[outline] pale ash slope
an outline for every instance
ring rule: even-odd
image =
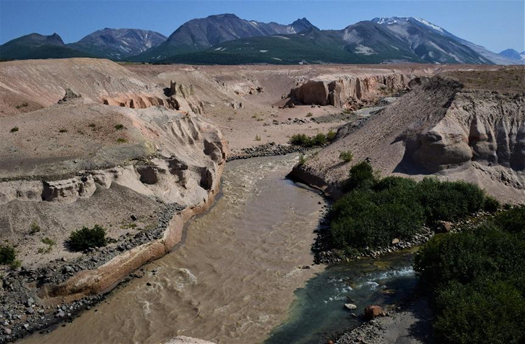
[[[454,80],[437,77],[427,80],[422,80],[422,84],[374,117],[360,129],[343,128],[339,134],[340,139],[307,161],[305,165],[296,167],[294,175],[335,192],[340,182],[346,178],[352,164],[369,158],[374,168],[380,171],[383,176],[395,173],[421,178],[428,175],[434,175],[444,179],[461,179],[478,184],[490,193],[504,201],[522,202],[525,196],[524,149],[525,140],[524,113],[523,76],[523,67],[493,72],[470,72],[479,79],[470,80],[468,71],[461,75],[461,79],[465,84]],[[515,86],[507,85],[497,89],[485,82],[504,77],[515,81]],[[341,151],[351,151],[354,155],[354,162],[350,165],[340,162],[339,155]]]
[[[313,121],[326,116],[340,115],[343,108],[352,109],[369,104],[382,97],[405,90],[413,77],[431,75],[449,67],[440,67],[425,65],[399,65],[395,66],[373,65],[362,66],[340,65],[306,66],[203,66],[169,65],[127,65],[126,68],[159,84],[168,84],[172,81],[187,86],[191,85],[190,89],[198,102],[203,117],[219,126],[229,140],[232,151],[273,142],[277,144],[287,144],[291,136],[298,133],[314,135],[320,132],[326,133],[330,130],[336,130],[343,122],[337,121],[329,122]],[[455,66],[454,68],[474,68],[471,66]],[[300,95],[311,95],[305,98]],[[296,106],[290,107],[293,102]],[[481,68],[493,68],[487,66]]]
[[[1,98],[6,105],[6,98],[17,95],[46,108],[27,113],[17,113],[21,109],[11,108],[0,120],[1,151],[0,156],[0,239],[16,246],[23,266],[33,271],[44,268],[38,288],[19,289],[19,293],[41,297],[43,303],[50,296],[69,297],[68,300],[109,290],[119,281],[141,265],[166,253],[180,240],[184,222],[211,205],[218,190],[228,150],[227,143],[218,129],[195,115],[183,97],[165,96],[164,89],[110,61],[76,59],[65,61],[32,61],[0,64]],[[64,243],[72,231],[101,224],[117,242],[102,250],[91,252],[99,257],[90,262],[90,255],[68,252]],[[109,97],[120,99],[147,99],[155,97],[159,103],[143,103],[140,109],[127,107],[132,104],[124,102],[119,106],[103,105]],[[48,262],[52,264],[70,264],[75,267],[63,274],[61,268],[54,268],[55,275],[45,269]],[[72,88],[86,97],[72,97],[51,106],[64,96],[64,90]],[[37,253],[45,237],[57,242],[50,251]],[[5,277],[13,277],[16,272],[3,268]],[[147,240],[131,240],[146,235]],[[70,263],[59,261],[60,257],[69,259]],[[172,108],[172,103],[177,103],[178,111]],[[39,229],[30,233],[35,226]],[[166,212],[168,208],[176,211]]]
[[[138,76],[122,66],[108,60],[99,59],[73,58],[75,59],[13,61],[0,63],[0,116],[26,112],[56,104],[64,95],[67,89],[71,89],[75,94],[80,94],[85,102],[100,103],[107,103],[111,105],[130,105],[132,99],[137,107],[145,107],[153,105],[169,105],[162,86],[157,85],[146,78]]]

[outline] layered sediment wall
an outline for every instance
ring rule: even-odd
[[[450,78],[435,77],[419,79],[419,85],[413,82],[413,91],[371,118],[367,123],[357,130],[350,130],[344,127],[340,129],[339,140],[302,165],[294,168],[293,175],[337,195],[339,183],[347,178],[351,164],[343,164],[338,157],[341,151],[351,151],[354,156],[354,163],[367,160],[384,175],[401,174],[420,178],[431,175],[447,179],[460,179],[475,183],[503,201],[522,202],[525,195],[524,151],[525,139],[525,95],[520,92],[507,92],[503,90],[476,89]]]
[[[291,90],[285,106],[298,105],[319,105],[323,106],[330,105],[341,108],[354,109],[359,105],[371,102],[382,96],[407,91],[409,88],[409,82],[416,76],[409,74],[398,73],[392,74],[387,72],[379,75],[369,75],[357,76],[345,75],[334,79],[327,76],[312,79]]]

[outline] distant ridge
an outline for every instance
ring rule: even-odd
[[[525,54],[509,49],[497,54],[481,46],[458,37],[439,26],[421,18],[407,17],[374,18],[356,23],[339,30],[320,30],[304,17],[286,25],[273,22],[267,23],[243,19],[233,14],[219,14],[191,20],[181,25],[167,38],[158,32],[135,29],[103,29],[88,35],[75,43],[65,45],[59,35],[45,36],[34,34],[21,37],[0,46],[0,59],[55,58],[85,56],[107,58],[118,61],[129,61],[155,63],[220,64],[255,64],[259,63],[276,64],[319,63],[421,63],[444,64],[525,64]]]
[[[191,20],[182,25],[174,32],[169,37],[166,41],[158,46],[147,51],[133,59],[139,61],[159,61],[170,57],[174,55],[204,50],[218,44],[239,39],[252,37],[269,36],[277,34],[297,34],[314,26],[305,18],[299,19],[288,25],[284,25],[272,22],[266,23],[244,20],[233,14],[220,14],[198,19]]]
[[[133,29],[116,29],[106,28],[92,33],[83,38],[79,41],[68,45],[68,47],[96,56],[116,60],[122,60],[131,56],[137,55],[164,42],[168,38],[157,32],[145,30]]]
[[[82,57],[90,57],[92,55],[69,48],[65,45],[61,37],[57,33],[47,36],[33,33],[10,41],[0,46],[0,60],[31,59],[59,58]]]

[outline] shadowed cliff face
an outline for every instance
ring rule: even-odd
[[[498,165],[519,172],[525,169],[524,151],[525,139],[523,96],[512,96],[480,91],[460,91],[455,97],[442,120],[434,126],[424,130],[417,135],[416,142],[411,144],[413,149],[410,153],[415,162],[423,166],[430,172],[436,172],[456,166],[464,166],[474,162],[486,166],[493,166]]]
[[[341,108],[354,108],[359,104],[365,104],[374,100],[383,95],[407,91],[409,82],[413,79],[413,75],[400,73],[392,74],[387,72],[380,75],[360,76],[344,76],[333,80],[327,80],[330,78],[312,79],[290,91],[288,105],[331,105]]]

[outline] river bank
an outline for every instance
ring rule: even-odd
[[[245,343],[262,342],[273,328],[285,321],[288,309],[294,298],[294,291],[323,269],[323,265],[314,265],[310,247],[314,241],[316,229],[325,209],[323,198],[317,193],[297,185],[284,177],[299,158],[299,154],[261,158],[228,163],[223,176],[222,196],[208,213],[195,219],[188,225],[184,244],[163,258],[144,266],[141,278],[136,278],[109,295],[103,302],[82,313],[80,317],[48,334],[37,334],[23,339],[20,343],[54,343],[73,342],[80,343],[97,341],[106,343],[123,342],[159,343],[178,336],[196,337],[222,343]]]

